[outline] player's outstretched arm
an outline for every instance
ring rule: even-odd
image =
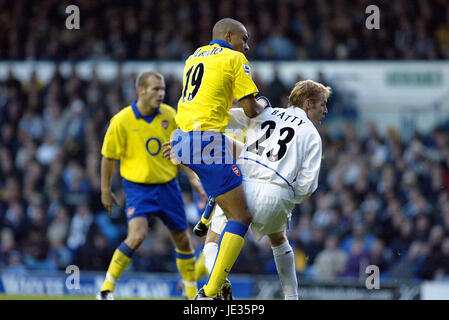
[[[249,118],[253,118],[259,115],[269,104],[269,103],[268,99],[262,99],[256,100],[256,98],[252,95],[251,95],[244,98],[239,101],[243,108],[245,113]]]
[[[112,212],[112,204],[119,206],[119,202],[114,194],[111,190],[111,186],[112,176],[114,171],[115,161],[114,159],[110,159],[103,156],[101,162],[101,200],[103,205],[108,211],[111,216]]]

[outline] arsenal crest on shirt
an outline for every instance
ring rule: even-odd
[[[164,129],[167,129],[169,125],[169,121],[167,120],[162,120],[161,124]]]

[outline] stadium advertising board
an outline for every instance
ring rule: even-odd
[[[67,284],[67,274],[60,272],[34,272],[30,271],[25,273],[0,273],[0,293],[9,295],[56,296],[95,296],[104,281],[104,274],[93,272],[81,272],[78,288],[71,288]],[[354,281],[317,282],[312,280],[299,278],[299,294],[301,300],[409,300],[420,299],[420,285],[407,282],[382,283],[380,288],[371,290],[367,289],[364,284]],[[147,274],[129,273],[124,274],[116,288],[115,295],[118,299],[123,298],[143,298],[151,299],[182,298],[181,292],[177,288],[180,277],[170,274]],[[231,279],[233,286],[233,294],[240,299],[260,299],[265,300],[282,299],[282,292],[278,278],[274,276],[264,276],[250,277],[246,275],[234,275]],[[198,285],[203,286],[204,281],[200,281]]]
[[[94,298],[102,284],[104,279],[104,274],[93,272],[80,272],[79,286],[76,288],[70,286],[67,281],[68,275],[62,272],[35,272],[29,271],[25,273],[0,273],[0,294],[15,295],[34,295],[63,296],[71,295],[80,296],[91,296]],[[179,277],[171,274],[139,274],[129,273],[123,275],[120,281],[120,285],[117,285],[115,292],[116,298],[144,298],[153,299],[176,298],[182,298],[182,294],[178,289]],[[253,282],[246,277],[236,276],[232,278],[234,294],[242,298],[252,298]],[[199,286],[204,285],[204,281],[199,281]]]
[[[387,284],[382,283],[379,289],[367,289],[365,283],[351,280],[347,281],[316,281],[308,279],[303,279],[299,278],[299,296],[301,300],[420,300],[420,288],[419,284],[414,284],[410,282],[401,282],[395,281]],[[254,296],[259,299],[281,299],[282,295],[282,290],[277,279],[263,278],[257,278],[255,286]]]

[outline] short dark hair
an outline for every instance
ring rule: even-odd
[[[242,22],[231,18],[225,18],[220,20],[214,25],[212,32],[212,39],[215,40],[223,40],[224,37],[228,31],[232,31],[233,32],[239,28],[240,27],[246,28]]]

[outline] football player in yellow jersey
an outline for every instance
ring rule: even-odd
[[[97,300],[112,300],[116,282],[131,261],[133,253],[141,245],[148,233],[148,221],[149,215],[154,215],[160,218],[169,230],[175,245],[176,264],[184,282],[187,298],[193,298],[197,292],[194,267],[195,261],[194,250],[191,241],[180,188],[176,177],[178,173],[178,167],[162,156],[161,148],[163,143],[169,141],[171,133],[177,128],[175,120],[176,111],[171,107],[162,103],[165,95],[165,84],[163,76],[156,72],[144,72],[139,75],[136,81],[136,87],[138,94],[138,100],[133,101],[131,105],[123,109],[112,118],[104,139],[102,148],[101,175],[101,200],[106,209],[111,213],[113,203],[118,206],[118,202],[111,189],[111,181],[116,160],[120,160],[120,173],[126,197],[126,212],[128,224],[128,233],[126,238],[115,251],[108,269],[103,286],[97,296]],[[186,173],[194,190],[201,194],[203,198],[207,198],[203,188],[191,169],[185,168]]]
[[[244,54],[249,50],[248,42],[249,35],[243,23],[226,17],[216,23],[212,32],[213,41],[207,45],[199,48],[186,60],[183,77],[183,89],[178,104],[178,113],[176,117],[179,128],[175,132],[172,142],[174,154],[178,161],[192,169],[199,177],[207,194],[218,203],[226,215],[228,222],[220,237],[217,257],[213,268],[205,286],[199,290],[196,299],[211,299],[216,298],[243,246],[244,238],[251,220],[243,190],[241,173],[232,156],[228,140],[223,134],[227,125],[229,117],[228,112],[235,97],[239,101],[248,117],[253,118],[260,114],[268,103],[268,99],[256,100],[258,90],[252,79],[250,65]]]

